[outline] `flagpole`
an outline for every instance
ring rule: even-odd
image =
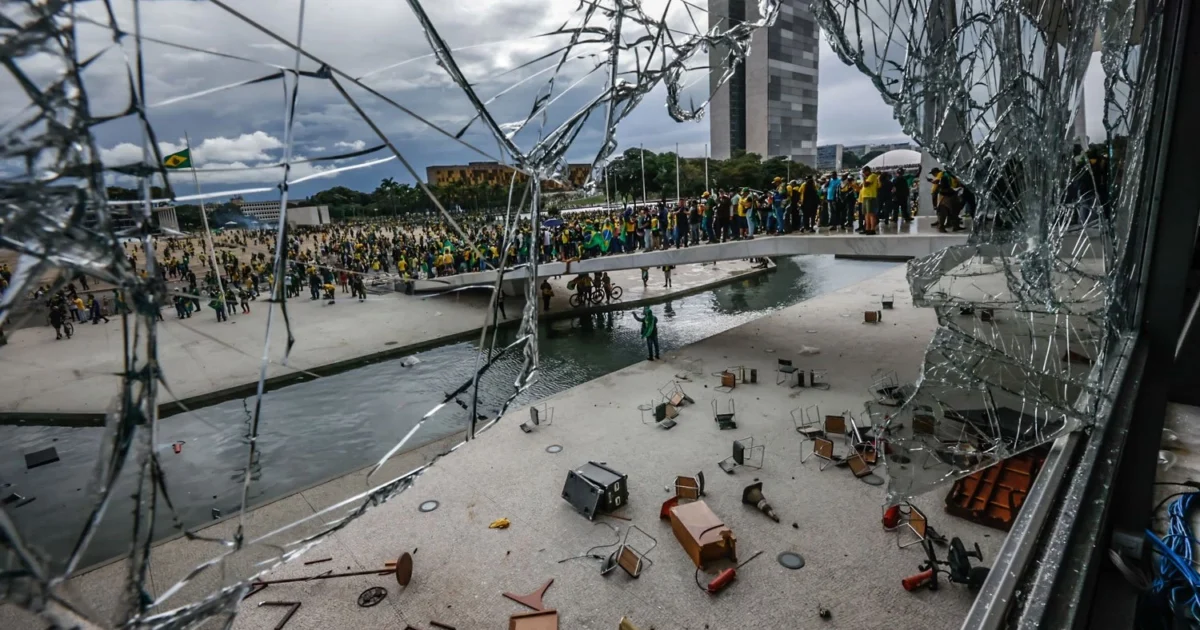
[[[677,204],[678,206],[681,200],[680,187],[680,165],[678,143],[676,143],[675,160],[676,172]]]
[[[199,200],[206,245],[209,254],[210,264],[215,275],[221,301],[226,300],[226,296],[221,279],[220,267],[216,264],[215,249],[212,242],[211,233],[207,219],[207,213],[204,202],[202,196]],[[185,143],[188,154],[188,160],[190,169],[196,189],[197,195],[201,195],[201,188],[195,166],[190,150],[190,138],[185,130]]]
[[[606,205],[606,211],[611,208],[611,204],[609,194],[609,180],[608,167],[607,162],[604,166],[605,197]]]
[[[709,150],[707,142],[705,145],[705,190],[711,192],[709,181]]]
[[[646,192],[645,174],[644,165],[644,145],[641,145],[641,174],[643,194],[643,204],[647,204],[648,200]]]

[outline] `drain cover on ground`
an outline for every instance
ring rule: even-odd
[[[884,484],[884,479],[872,473],[865,476],[861,478],[863,482],[873,486],[879,486]]]
[[[420,504],[419,511],[424,513],[431,512],[437,509],[440,505],[438,501],[434,500],[429,500]]]
[[[799,569],[805,566],[805,559],[800,555],[793,552],[785,552],[778,555],[777,559],[780,564],[786,568],[794,570]]]
[[[361,607],[373,607],[384,599],[387,595],[386,589],[379,587],[373,587],[364,591],[359,595],[357,603]]]
[[[562,452],[563,448],[561,445],[553,444],[545,448],[546,452],[551,453],[557,453]]]

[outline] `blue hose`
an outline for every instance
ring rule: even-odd
[[[1160,555],[1156,577],[1152,585],[1153,592],[1166,595],[1172,610],[1177,614],[1185,614],[1195,623],[1200,623],[1200,574],[1194,566],[1195,546],[1200,543],[1193,534],[1188,518],[1200,497],[1200,491],[1186,494],[1171,502],[1168,508],[1168,522],[1167,533],[1161,540],[1150,529],[1145,530],[1147,537]]]

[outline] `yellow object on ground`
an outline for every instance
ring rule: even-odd
[[[494,529],[505,529],[509,527],[511,523],[507,518],[500,518],[493,521],[489,526],[489,528]]]

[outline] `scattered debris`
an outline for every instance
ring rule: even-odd
[[[794,529],[798,529],[798,523],[794,522],[793,521],[792,526]]]
[[[824,620],[829,620],[832,618],[832,614],[830,610],[821,606],[818,606],[818,617]]]
[[[373,607],[387,597],[387,589],[378,586],[366,589],[358,596],[357,603],[359,607]]]
[[[453,626],[434,620],[431,620],[430,623],[433,627],[438,628],[444,630],[455,630],[457,629]]]
[[[180,454],[182,451],[183,444],[185,444],[185,441],[176,441],[172,446],[173,452],[176,454]]]
[[[614,510],[628,503],[627,475],[618,472],[606,466],[601,462],[590,461],[586,464],[569,472],[561,495],[579,512],[591,520],[599,513]]]
[[[323,563],[332,561],[331,557],[309,561],[302,563],[306,566]]]
[[[259,607],[267,606],[274,607],[289,607],[289,609],[282,619],[275,625],[274,630],[282,630],[302,604],[298,602],[269,601],[271,602],[260,602]]]
[[[27,469],[31,469],[57,462],[60,460],[55,447],[48,447],[48,448],[25,454],[25,460]]]
[[[762,482],[757,482],[746,487],[743,492],[742,501],[743,504],[752,505],[765,514],[774,521],[778,523],[780,519],[775,513],[772,507],[762,494]]]
[[[500,518],[495,520],[489,524],[489,529],[507,529],[512,523],[506,518]]]
[[[28,504],[34,501],[36,497],[31,497],[27,498],[17,493],[13,493],[0,501],[0,505],[14,509]]]
[[[639,630],[639,628],[632,623],[628,618],[623,616],[620,620],[618,630]]]
[[[691,503],[673,506],[668,510],[673,532],[689,557],[697,567],[702,568],[708,562],[722,558],[728,558],[736,562],[736,538],[733,533],[718,516],[714,514],[704,501],[696,501]]]
[[[927,555],[927,560],[918,567],[920,573],[903,579],[901,584],[905,590],[910,592],[927,585],[930,590],[938,590],[938,573],[946,573],[950,582],[964,584],[973,592],[979,590],[991,570],[986,567],[971,567],[970,558],[975,558],[982,562],[983,558],[982,553],[976,542],[973,551],[968,552],[960,538],[956,537],[950,541],[950,549],[947,561],[941,561],[937,558],[932,538],[923,539],[922,543]],[[939,565],[947,565],[949,570],[940,569]]]
[[[559,630],[557,610],[544,610],[530,613],[518,613],[510,616],[509,630]]]
[[[411,581],[413,566],[412,556],[405,551],[395,562],[385,563],[385,568],[381,569],[334,574],[331,570],[321,574],[305,577],[255,581],[254,585],[263,585],[305,582],[313,580],[332,579],[347,577],[367,575],[394,575],[399,585],[403,587],[408,585]]]
[[[876,324],[882,321],[882,315],[881,311],[864,311],[864,323]]]
[[[504,592],[502,595],[535,611],[544,611],[543,597],[555,580],[552,578],[539,588],[528,595],[517,595],[510,592]]]
[[[801,347],[797,354],[803,356],[809,356],[813,355],[820,354],[821,350],[819,348],[805,345]]]
[[[418,364],[421,362],[419,358],[414,355],[405,358],[400,361],[400,365],[403,367],[408,368]]]
[[[211,517],[215,520],[220,518],[221,516],[221,512],[219,508],[211,508]]]
[[[705,590],[710,594],[715,594],[722,590],[736,579],[737,570],[741,568],[764,553],[760,550],[746,560],[734,567],[725,569],[719,572],[716,578],[710,581]]]

